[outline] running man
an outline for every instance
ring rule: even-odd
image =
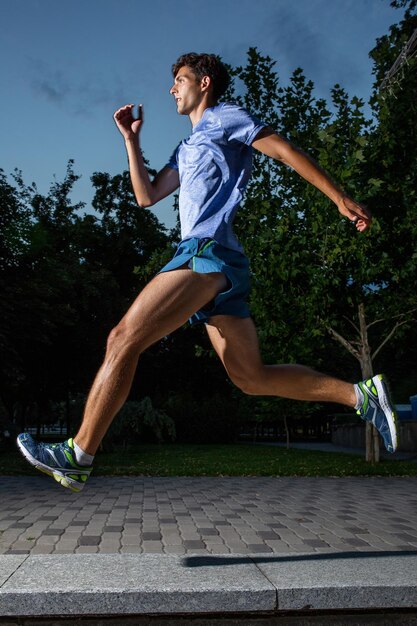
[[[113,419],[128,397],[140,354],[150,346],[185,323],[205,323],[209,338],[233,383],[245,393],[319,402],[336,402],[355,409],[364,420],[372,422],[380,432],[387,450],[394,452],[397,446],[397,418],[383,377],[379,375],[354,385],[299,365],[264,365],[260,354],[256,330],[246,302],[249,290],[248,260],[232,229],[233,218],[238,209],[251,173],[253,148],[289,166],[333,201],[341,214],[351,221],[360,233],[370,226],[371,216],[368,210],[344,194],[312,159],[244,109],[234,104],[217,102],[227,89],[229,78],[226,68],[215,55],[189,53],[179,58],[172,68],[174,81],[171,90],[179,115],[188,115],[192,126],[191,134],[177,147],[166,166],[151,180],[145,167],[140,148],[140,133],[144,122],[142,114],[137,120],[133,114],[134,104],[128,104],[115,111],[114,120],[125,141],[133,190],[138,204],[149,208],[179,188],[181,241],[174,257],[145,287],[117,326],[110,332],[104,361],[89,393],[81,426],[75,437],[57,445],[35,442],[27,432],[18,436],[18,444],[26,459],[38,469],[52,476],[62,485],[74,491],[80,491],[91,473],[94,456]]]

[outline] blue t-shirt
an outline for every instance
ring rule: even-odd
[[[180,143],[169,160],[168,167],[178,170],[180,179],[179,208],[182,240],[194,237],[210,237],[227,248],[243,251],[232,229],[233,219],[241,201],[252,171],[252,152],[251,143],[259,132],[266,125],[239,106],[229,103],[222,103],[205,110],[202,117],[193,129],[191,135]]]

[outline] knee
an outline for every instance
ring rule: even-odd
[[[133,350],[139,352],[141,351],[140,342],[133,332],[123,323],[120,323],[112,329],[107,338],[107,354],[118,354],[125,351]]]
[[[238,372],[230,372],[229,374],[230,378],[234,385],[247,395],[261,395],[261,375],[257,372]]]

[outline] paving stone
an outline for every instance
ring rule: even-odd
[[[59,538],[59,535],[43,535],[38,538],[36,545],[38,546],[42,545],[49,546],[47,545],[52,545],[52,546],[56,544]]]
[[[128,545],[124,546],[121,546],[120,551],[120,553],[125,554],[141,554],[143,553],[143,549],[141,546],[137,545]]]
[[[12,545],[13,550],[19,550],[30,551],[34,544],[34,542],[30,542],[26,540],[19,540],[15,542]]]
[[[40,545],[38,544],[32,548],[30,552],[31,555],[42,555],[54,553],[55,545]]]
[[[80,545],[75,549],[75,553],[78,554],[94,554],[98,552],[98,548],[97,546],[85,545]]]
[[[165,545],[164,548],[164,553],[169,554],[176,554],[180,555],[185,554],[185,549],[183,545],[179,545]]]
[[[369,543],[363,540],[356,537],[354,538],[344,538],[344,542],[352,546],[356,546],[358,547],[365,546],[369,546]]]
[[[101,536],[85,535],[87,536],[82,536],[80,537],[78,542],[79,546],[96,546],[100,543],[101,539]]]
[[[146,542],[142,543],[142,549],[143,553],[154,554],[163,554],[164,552],[164,547],[161,543],[153,542]]]
[[[90,493],[75,496],[59,489],[42,477],[4,477],[0,489],[0,535],[0,550],[16,549],[31,536],[38,537],[42,531],[43,540],[36,545],[54,545],[59,550],[62,537],[71,536],[75,545],[74,537],[89,536],[102,537],[116,535],[117,540],[113,545],[120,547],[121,531],[128,537],[141,533],[151,541],[158,535],[157,547],[179,544],[183,541],[207,542],[214,537],[221,541],[269,546],[276,550],[284,544],[298,550],[302,547],[325,552],[329,545],[338,549],[363,551],[372,548],[410,550],[417,548],[416,504],[409,499],[415,488],[415,479],[357,478],[336,479],[316,478],[157,478],[131,477],[124,478],[94,477],[88,486]],[[30,526],[6,529],[8,523]],[[108,497],[113,488],[121,497]],[[49,537],[52,543],[42,544]],[[130,524],[138,524],[134,531]],[[26,495],[35,493],[35,499]],[[306,505],[306,492],[310,496]]]
[[[145,541],[151,541],[155,540],[156,541],[161,540],[162,536],[161,537],[161,533],[157,532],[143,532],[142,535],[142,539]]]
[[[25,529],[31,526],[33,524],[30,522],[14,522],[10,527],[10,528],[17,529]]]
[[[186,550],[192,550],[201,548],[205,548],[205,544],[204,541],[194,540],[185,540],[184,539],[183,544]]]
[[[103,532],[106,533],[115,533],[115,532],[119,533],[123,531],[124,530],[124,526],[122,525],[107,525],[103,527]]]
[[[324,548],[329,547],[328,543],[320,539],[305,539],[304,542],[306,546],[309,546],[315,548],[323,547]]]
[[[256,534],[258,534],[258,536],[264,540],[269,539],[275,540],[279,538],[279,536],[277,533],[268,531],[260,531]]]
[[[267,552],[269,553],[273,551],[272,550],[268,545],[264,544],[250,544],[246,547],[250,553],[254,553]]]

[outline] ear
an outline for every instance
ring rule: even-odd
[[[200,84],[202,91],[208,91],[210,87],[211,86],[212,86],[212,78],[206,75],[202,77]]]

